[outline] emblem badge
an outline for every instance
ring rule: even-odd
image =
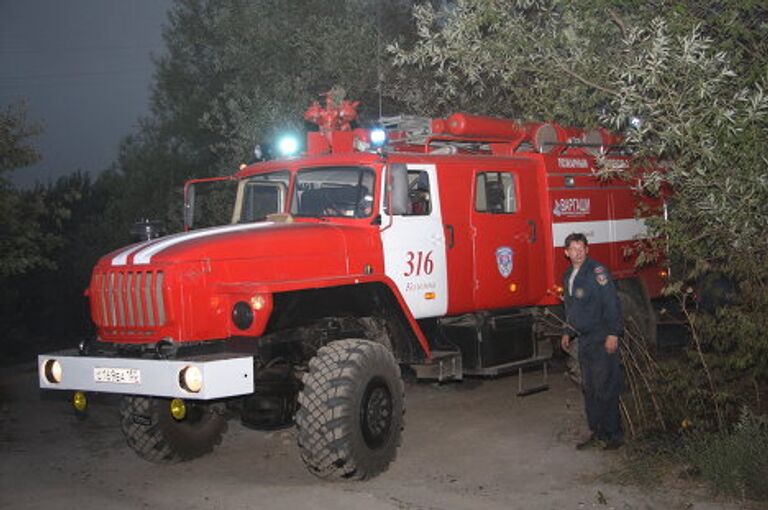
[[[575,297],[580,299],[584,297],[584,290],[581,288],[576,288],[574,291],[574,293]]]
[[[514,254],[513,250],[509,247],[504,246],[496,249],[496,256],[497,266],[500,273],[502,277],[506,278],[512,273],[513,269],[513,260]]]
[[[561,206],[559,201],[555,200],[554,203],[554,208],[552,212],[554,216],[558,217],[562,215],[562,211]]]

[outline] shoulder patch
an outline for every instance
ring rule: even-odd
[[[594,268],[594,273],[596,274],[600,274],[605,273],[605,268],[602,266],[599,265]]]
[[[602,273],[596,276],[596,281],[601,285],[606,285],[608,282],[608,278],[606,274]]]

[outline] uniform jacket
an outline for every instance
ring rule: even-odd
[[[599,335],[604,336],[610,335],[621,336],[624,329],[621,308],[615,285],[606,267],[591,259],[587,258],[579,270],[573,282],[572,293],[569,292],[569,280],[574,267],[569,267],[563,276],[564,298],[567,323],[571,326],[564,333],[571,335],[577,334],[583,336]]]

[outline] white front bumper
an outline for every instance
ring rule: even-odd
[[[70,390],[204,400],[208,400],[249,394],[254,391],[254,377],[253,358],[249,356],[221,355],[169,360],[94,357],[80,356],[74,351],[63,351],[38,356],[38,370],[40,389]],[[104,369],[123,369],[138,370],[138,381],[129,383],[101,382],[96,381],[96,371],[104,373]],[[203,375],[203,386],[197,394],[186,390],[180,385],[180,371],[191,365],[199,368]],[[61,381],[57,383],[49,381],[46,376],[45,365],[50,360],[57,360],[61,365]]]

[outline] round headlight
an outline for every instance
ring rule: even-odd
[[[44,375],[47,381],[51,383],[60,383],[62,379],[63,375],[63,369],[60,362],[58,360],[50,359],[45,362],[44,367]]]
[[[193,393],[197,393],[202,389],[203,383],[203,376],[201,370],[196,366],[191,365],[185,367],[180,371],[179,380],[182,389]]]
[[[242,301],[235,304],[232,311],[232,321],[238,329],[245,330],[249,328],[253,324],[254,314],[250,304]]]

